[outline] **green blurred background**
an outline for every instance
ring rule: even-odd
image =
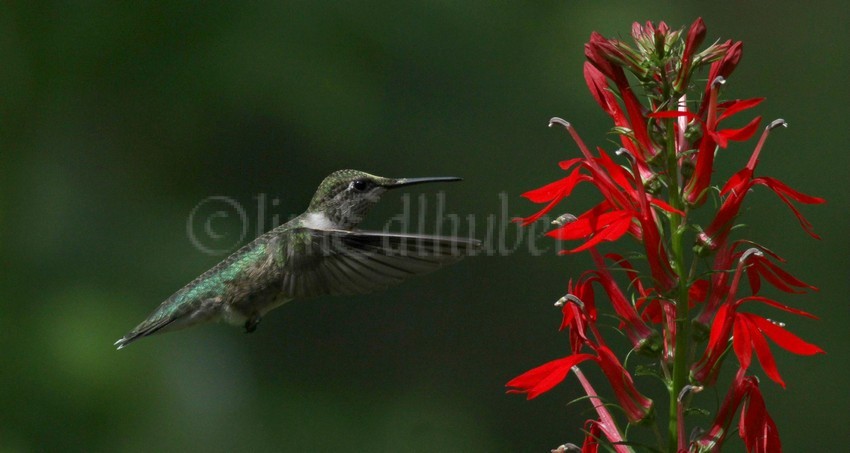
[[[386,176],[463,175],[462,184],[423,187],[408,196],[425,194],[431,216],[437,191],[445,191],[446,212],[475,216],[473,234],[485,237],[488,215],[501,216],[504,195],[508,216],[527,215],[537,209],[518,195],[562,176],[556,162],[578,154],[564,132],[545,128],[555,114],[572,121],[589,144],[611,147],[607,119],[589,96],[582,78],[583,44],[594,29],[608,36],[628,36],[632,21],[664,20],[676,28],[704,16],[709,38],[744,40],[746,56],[727,86],[726,97],[768,97],[755,113],[788,120],[790,128],[772,134],[758,171],[828,200],[828,205],[803,209],[824,240],[809,239],[780,200],[762,189],[749,196],[747,234],[789,259],[787,269],[822,291],[781,300],[818,314],[823,320],[784,319],[794,332],[829,351],[826,356],[796,357],[774,348],[787,389],[762,378],[763,391],[788,451],[821,451],[850,443],[848,423],[848,226],[848,8],[840,1],[809,6],[799,2],[623,2],[304,2],[201,3],[21,2],[0,5],[0,345],[0,450],[5,451],[492,451],[546,451],[568,441],[581,442],[580,423],[592,416],[585,403],[565,404],[582,395],[574,379],[532,402],[504,393],[504,382],[525,370],[566,354],[567,337],[557,331],[560,318],[552,303],[588,264],[585,257],[532,256],[527,241],[516,245],[514,226],[506,229],[513,254],[476,257],[376,295],[294,302],[268,315],[254,335],[221,325],[156,336],[117,353],[111,345],[166,297],[225,256],[201,253],[187,235],[187,217],[209,196],[226,196],[243,206],[249,225],[241,244],[305,208],[318,182],[333,170],[351,167]],[[402,194],[389,193],[364,226],[378,228],[405,208]],[[238,216],[216,220],[217,244],[234,251],[242,230]],[[724,151],[717,175],[728,175],[745,163],[755,141]],[[573,207],[593,203],[593,191],[580,192]],[[657,381],[638,377],[639,386],[657,388]],[[737,436],[728,450],[741,451]]]

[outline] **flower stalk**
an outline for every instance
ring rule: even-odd
[[[740,411],[738,432],[748,451],[780,451],[779,435],[751,369],[756,357],[767,377],[785,387],[767,340],[796,355],[814,355],[824,351],[787,331],[784,325],[743,310],[756,302],[791,315],[816,318],[810,314],[759,294],[765,283],[789,295],[817,289],[781,269],[781,256],[749,240],[731,240],[747,193],[756,186],[768,187],[789,207],[808,235],[818,237],[795,204],[823,204],[823,199],[800,193],[775,178],[755,174],[770,131],[786,123],[778,119],[765,128],[746,166],[722,183],[715,181],[714,162],[737,142],[745,142],[756,134],[762,117],[751,118],[742,128],[723,128],[723,124],[731,117],[758,106],[764,99],[723,100],[722,93],[743,55],[741,42],[717,42],[700,51],[706,36],[706,27],[700,18],[685,31],[649,22],[632,26],[633,45],[594,32],[585,46],[584,76],[592,96],[611,119],[622,148],[613,156],[601,148],[591,150],[568,121],[553,117],[549,125],[563,125],[576,144],[580,155],[559,163],[568,176],[522,195],[534,203],[546,203],[543,209],[519,221],[527,225],[542,219],[580,184],[589,183],[598,190],[602,201],[582,214],[557,217],[548,236],[561,241],[581,241],[563,253],[590,252],[595,266],[567,284],[568,293],[556,303],[562,314],[561,330],[569,332],[569,354],[521,374],[507,384],[511,393],[526,393],[529,400],[552,390],[573,371],[600,417],[588,422],[583,451],[596,451],[605,440],[614,451],[632,451],[632,442],[620,423],[640,425],[657,423],[653,401],[640,391],[633,373],[601,333],[599,312],[609,305],[630,348],[648,363],[638,363],[645,370],[654,363],[668,396],[666,437],[650,448],[670,453],[712,451],[725,443],[734,415]],[[692,395],[707,387],[718,386],[718,373],[729,357],[737,358],[738,372],[712,424],[700,438],[686,439],[689,409],[700,409]],[[583,362],[596,362],[613,390],[610,402],[621,408],[624,421],[611,412],[577,365]],[[635,248],[630,255],[603,253],[602,249],[624,244],[629,237]],[[706,226],[695,221],[695,210],[714,210]],[[706,202],[715,192],[720,198],[718,209]]]

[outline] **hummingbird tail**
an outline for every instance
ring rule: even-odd
[[[152,324],[144,323],[114,343],[118,350],[123,348],[135,341],[143,337],[151,335],[159,331],[170,324],[178,318],[164,318]]]

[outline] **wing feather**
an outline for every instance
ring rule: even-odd
[[[337,295],[364,294],[397,284],[412,276],[431,272],[445,265],[453,263],[474,252],[481,245],[478,240],[443,236],[413,235],[358,231],[328,230],[301,228],[296,234],[306,238],[306,247],[302,243],[297,250],[287,250],[285,264],[283,268],[283,293],[288,298],[312,297],[327,294]]]

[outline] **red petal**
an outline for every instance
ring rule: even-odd
[[[623,189],[633,197],[635,192],[633,187],[634,177],[625,170],[621,166],[617,165],[603,149],[599,148],[598,149],[600,156],[599,162],[607,171],[613,180]]]
[[[727,347],[729,339],[728,334],[733,325],[729,324],[734,322],[734,312],[730,315],[728,312],[732,310],[729,305],[722,305],[718,310],[712,323],[709,335],[709,341],[706,350],[706,354],[709,354],[713,351],[723,351]]]
[[[736,316],[733,328],[733,348],[743,369],[748,369],[751,363],[752,351],[752,347],[751,330],[745,318],[741,318],[740,316]]]
[[[522,194],[523,197],[535,203],[542,203],[547,202],[567,196],[582,179],[578,169],[575,169],[570,175],[559,180],[545,185],[539,188],[528,191]]]
[[[761,334],[751,335],[752,344],[761,365],[767,376],[779,384],[784,388],[785,384],[780,375],[773,355],[765,338]],[[739,315],[741,319],[745,319],[749,322],[749,316],[743,315]]]
[[[595,234],[592,238],[580,246],[566,252],[567,253],[575,253],[583,251],[592,247],[604,241],[612,242],[623,236],[628,230],[631,224],[632,216],[629,212],[620,211],[621,215],[600,231]]]
[[[784,311],[813,319],[818,319],[818,317],[814,315],[804,311],[797,309],[791,307],[777,302],[762,296],[749,296],[740,299],[736,301],[735,305],[739,305],[744,302],[751,301],[761,302]]]
[[[567,375],[571,367],[588,359],[595,358],[587,354],[576,354],[552,361],[528,371],[508,382],[506,386],[514,388],[508,390],[508,393],[527,393],[527,399],[532,399],[551,389],[563,380]]]
[[[594,98],[603,110],[610,115],[614,116],[615,112],[613,112],[605,94],[609,90],[607,80],[602,72],[589,62],[584,62],[584,77],[589,90]]]
[[[685,216],[686,214],[682,211],[673,207],[665,202],[652,196],[649,200],[651,204],[655,205],[663,210],[668,212],[675,213]]]
[[[579,182],[592,180],[589,176],[580,174],[578,167],[567,177],[555,182],[534,190],[526,192],[522,196],[538,204],[549,200],[549,204],[535,214],[525,218],[517,219],[525,226],[533,223],[550,211],[564,198],[570,195],[572,191]]]
[[[585,423],[586,435],[582,446],[581,453],[598,453],[599,443],[602,433],[599,422],[594,420],[589,420]]]
[[[548,236],[563,240],[572,240],[584,238],[601,230],[622,216],[622,211],[611,211],[610,203],[602,202],[579,216],[576,220],[547,233]]]
[[[779,346],[788,351],[800,355],[812,355],[820,353],[825,353],[825,351],[816,345],[806,342],[782,327],[773,323],[768,320],[758,316],[750,314],[746,314],[747,318],[753,322],[762,332]]]
[[[751,169],[747,168],[744,168],[730,177],[724,185],[724,186],[721,190],[721,195],[725,195],[731,191],[738,193],[742,193],[749,189],[753,173]]]
[[[781,193],[798,202],[806,204],[820,204],[826,201],[822,198],[808,195],[797,191],[780,181],[774,178],[766,177],[759,177],[756,182],[765,185],[775,192],[777,193]]]
[[[704,302],[708,294],[709,286],[709,280],[701,279],[694,282],[689,289],[689,299],[692,303],[697,302]]]
[[[670,111],[664,111],[654,112],[647,115],[650,118],[671,118],[686,117],[689,121],[694,120],[701,121],[699,116],[689,111],[672,110]]]
[[[636,422],[645,418],[648,414],[652,406],[652,400],[643,396],[635,387],[632,377],[619,361],[611,350],[603,345],[597,348],[598,357],[597,361],[608,379],[621,406],[631,422]]]
[[[776,425],[769,415],[766,409],[763,398],[757,386],[754,385],[750,387],[748,398],[742,409],[739,425],[739,435],[744,441],[748,452],[753,453],[768,453],[781,452],[781,444]]]
[[[745,141],[752,137],[758,129],[761,118],[760,116],[754,119],[744,127],[737,129],[727,129],[718,131],[712,135],[720,148],[726,148],[728,145],[728,141]]]
[[[761,177],[753,180],[753,183],[765,185],[776,193],[780,198],[792,211],[797,218],[804,230],[813,237],[820,239],[820,237],[813,231],[813,227],[790,201],[789,198],[805,204],[818,204],[826,202],[822,198],[811,196],[795,191],[780,181],[773,178]]]
[[[805,288],[817,290],[817,288],[807,284],[796,278],[765,257],[752,256],[755,261],[755,265],[747,269],[748,275],[750,279],[751,287],[755,282],[755,286],[752,291],[757,294],[760,283],[760,276],[763,277],[776,288],[789,293],[804,293],[805,291],[797,288]]]
[[[569,159],[568,160],[559,162],[559,167],[565,171],[578,164],[584,160],[584,158],[580,157],[577,158]]]
[[[718,122],[739,112],[745,110],[752,108],[760,104],[766,98],[750,98],[752,99],[728,101],[718,104],[718,110],[723,109],[723,112],[717,118]]]

